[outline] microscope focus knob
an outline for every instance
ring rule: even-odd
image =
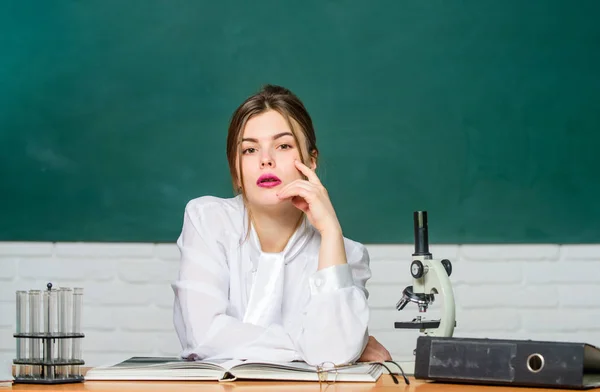
[[[423,263],[419,260],[414,260],[411,264],[411,274],[413,278],[417,279],[421,278],[424,274],[424,267]]]
[[[448,276],[450,276],[452,272],[452,265],[450,261],[451,260],[446,259],[442,259],[444,260],[441,260],[441,264],[442,264],[446,271]]]

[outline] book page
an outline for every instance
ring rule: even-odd
[[[296,371],[317,372],[318,368],[301,361],[287,362],[273,362],[251,361],[242,361],[239,365],[234,366],[231,370],[242,368],[262,369],[285,370]],[[338,372],[353,373],[367,373],[373,365],[369,363],[355,363],[357,364],[345,365],[337,367]],[[323,369],[332,369],[333,367],[324,366]]]
[[[337,368],[324,368],[320,373],[316,367],[299,361],[295,362],[267,362],[247,361],[230,369],[230,372],[235,375],[237,379],[257,379],[280,380],[317,381],[321,380],[334,381],[352,381],[375,382],[383,372],[382,366],[376,364],[362,363],[351,365],[342,366]]]
[[[317,368],[306,363],[301,361],[287,362],[278,362],[256,361],[243,361],[230,370],[235,370],[240,368],[263,369],[293,370],[305,371],[312,372],[316,372]]]
[[[201,361],[188,360],[175,357],[133,357],[114,365],[96,367],[89,370],[86,374],[86,379],[91,380],[208,380],[217,380],[222,378],[230,367],[240,363],[242,361],[223,360]]]
[[[192,361],[176,357],[132,357],[124,361],[110,366],[102,366],[103,369],[119,370],[122,369],[178,369],[191,368],[200,369],[204,368],[209,369],[213,369],[226,370],[222,366],[223,363],[227,363],[227,360],[201,361]]]
[[[203,361],[206,362],[213,363],[217,363],[224,369],[228,371],[234,367],[244,363],[245,362],[244,360],[230,359],[226,360],[225,359],[221,360],[217,360]]]

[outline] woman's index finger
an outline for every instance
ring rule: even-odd
[[[315,184],[321,185],[321,183],[318,177],[315,172],[308,167],[300,161],[296,160],[295,162],[297,167],[301,173],[302,173],[306,176],[309,181]]]

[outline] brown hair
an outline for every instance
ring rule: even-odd
[[[241,156],[239,150],[243,135],[243,131],[249,119],[270,110],[275,110],[285,118],[294,136],[295,141],[299,148],[300,158],[303,163],[309,164],[309,156],[317,160],[318,150],[316,144],[316,138],[312,120],[301,100],[289,90],[283,87],[274,85],[265,85],[255,94],[246,99],[233,113],[228,130],[227,143],[227,157],[235,194],[241,193],[245,201],[244,185],[242,179]],[[306,143],[304,147],[299,145],[298,132],[302,132],[305,137]],[[239,180],[240,187],[236,186]],[[239,167],[240,173],[236,172]]]

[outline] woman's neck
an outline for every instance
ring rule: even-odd
[[[268,253],[278,253],[282,252],[299,225],[303,214],[304,213],[290,204],[289,208],[279,208],[276,210],[251,209],[251,213],[253,225],[259,240],[262,251]]]

